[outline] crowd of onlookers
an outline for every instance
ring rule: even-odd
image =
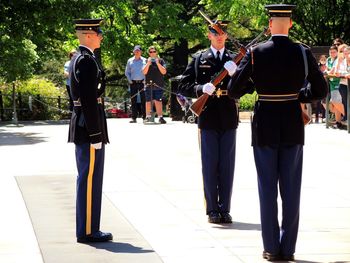
[[[320,56],[319,63],[320,70],[324,73],[325,78],[327,78],[329,85],[330,97],[329,106],[329,110],[334,116],[334,122],[332,126],[334,128],[341,128],[345,126],[347,121],[347,107],[348,85],[348,81],[350,78],[350,46],[344,43],[342,39],[336,37],[329,49],[329,55],[328,59],[325,55]],[[325,111],[326,105],[325,100],[321,102],[317,102],[315,106],[315,122],[319,122],[320,117],[322,121],[325,117]],[[323,108],[321,105],[322,102]]]
[[[165,62],[158,54],[155,46],[151,46],[147,49],[149,58],[144,58],[142,55],[142,50],[140,46],[136,45],[133,50],[134,56],[128,59],[125,70],[125,74],[128,80],[131,99],[131,109],[132,111],[130,123],[137,123],[137,117],[142,117],[145,124],[150,123],[154,123],[154,118],[152,117],[153,105],[154,105],[160,124],[167,124],[163,116],[163,109],[162,102],[165,85],[164,76],[166,73],[166,66]]]

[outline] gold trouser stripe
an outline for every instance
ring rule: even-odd
[[[87,183],[87,187],[86,216],[86,235],[90,235],[91,233],[91,227],[92,207],[92,192],[93,176],[94,172],[95,156],[95,150],[91,145],[90,148],[90,159],[88,176]]]
[[[198,137],[199,149],[201,152],[201,129],[198,129]]]

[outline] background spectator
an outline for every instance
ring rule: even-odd
[[[70,64],[72,57],[76,54],[76,50],[73,50],[68,54],[69,60],[65,62],[64,67],[64,75],[66,79],[66,88],[69,100],[69,110],[72,111],[73,111],[73,102],[72,97],[70,91],[70,79],[69,72]]]
[[[140,45],[136,45],[133,50],[134,56],[128,59],[125,71],[125,74],[128,80],[129,84],[131,100],[131,108],[132,112],[131,119],[130,123],[135,123],[138,116],[138,108],[137,99],[140,98],[141,114],[144,120],[146,116],[145,111],[145,105],[144,82],[145,77],[142,71],[142,69],[146,62],[145,58],[141,56],[142,52]]]
[[[334,126],[332,127],[336,128],[340,128],[342,127],[341,120],[343,114],[344,116],[344,108],[342,103],[342,99],[339,90],[339,84],[340,80],[339,78],[335,76],[335,69],[336,61],[338,53],[338,50],[336,46],[331,46],[329,51],[329,55],[330,55],[327,59],[327,74],[329,77],[329,84],[331,96],[330,101],[329,110],[334,113],[336,122]]]
[[[335,72],[336,76],[340,77],[339,90],[340,93],[342,98],[342,103],[344,107],[344,114],[342,120],[342,121],[346,121],[347,119],[347,102],[348,86],[347,88],[348,82],[346,77],[345,79],[345,77],[347,73],[347,64],[346,57],[349,53],[347,49],[346,50],[347,46],[346,44],[342,44],[338,46],[338,56],[336,62],[335,68]]]
[[[322,105],[321,100],[317,100],[319,101],[314,102],[315,114],[315,122],[317,123],[319,122],[319,118],[321,118],[321,122],[323,122],[323,120],[325,117],[325,110],[323,106]],[[327,60],[327,59],[326,55],[321,55],[319,59],[318,65],[322,73],[326,72],[327,68],[326,64]]]
[[[345,43],[344,42],[341,38],[335,38],[333,41],[333,45],[337,46],[337,47]]]
[[[143,68],[143,72],[146,78],[146,110],[146,122],[151,122],[151,106],[153,101],[155,104],[157,115],[159,119],[159,123],[163,124],[167,123],[166,122],[163,117],[162,101],[163,91],[165,85],[164,76],[166,73],[166,65],[163,59],[159,58],[156,48],[154,46],[150,46],[148,50],[149,56],[146,63]]]

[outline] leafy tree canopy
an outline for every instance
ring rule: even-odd
[[[74,30],[73,20],[77,18],[104,18],[104,40],[102,46],[102,54],[104,65],[107,69],[109,79],[125,86],[124,69],[127,60],[132,54],[132,47],[137,44],[141,45],[145,51],[149,45],[156,45],[168,63],[168,77],[181,73],[188,61],[188,55],[208,46],[208,41],[206,37],[206,22],[198,13],[198,9],[203,9],[211,18],[227,19],[232,21],[227,31],[244,44],[254,38],[267,25],[268,19],[263,5],[276,2],[269,0],[191,0],[94,0],[1,0],[0,5],[0,78],[5,82],[28,78],[33,74],[45,74],[53,80],[62,83],[62,78],[54,76],[54,72],[62,74],[63,61],[67,60],[67,53],[78,44]],[[350,2],[346,0],[296,0],[280,2],[298,4],[293,16],[294,24],[291,34],[293,38],[311,45],[329,45],[335,37],[342,37],[348,44],[350,40]]]

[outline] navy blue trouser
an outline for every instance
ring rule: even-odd
[[[76,152],[76,161],[78,172],[77,183],[76,216],[76,235],[78,238],[95,233],[100,230],[100,217],[101,211],[102,189],[103,180],[104,158],[104,144],[100,150],[96,150],[90,146],[90,143],[80,145],[76,145],[75,154]]]
[[[254,146],[254,155],[258,178],[258,184],[260,204],[261,225],[264,250],[272,254],[293,255],[295,251],[299,222],[299,211],[302,173],[303,145],[295,145],[293,146],[263,147]],[[281,228],[279,227],[277,198],[278,196],[278,185],[282,202],[282,221]]]
[[[144,84],[142,83],[133,83],[131,84],[130,85],[130,94],[132,98],[131,99],[131,104],[132,116],[131,114],[132,119],[137,119],[138,115],[137,102],[137,93],[140,92],[141,106],[141,112],[143,120],[146,116],[145,109],[145,99]]]
[[[230,208],[234,173],[235,161],[236,130],[234,129],[224,131],[208,130],[201,129],[200,132],[200,140],[202,165],[202,169],[205,199],[206,203],[206,212],[207,214],[213,211],[222,212],[230,212]]]
[[[339,87],[339,91],[341,95],[342,99],[342,103],[344,107],[344,118],[342,119],[347,120],[347,102],[348,90],[348,86],[343,84],[340,84]]]

